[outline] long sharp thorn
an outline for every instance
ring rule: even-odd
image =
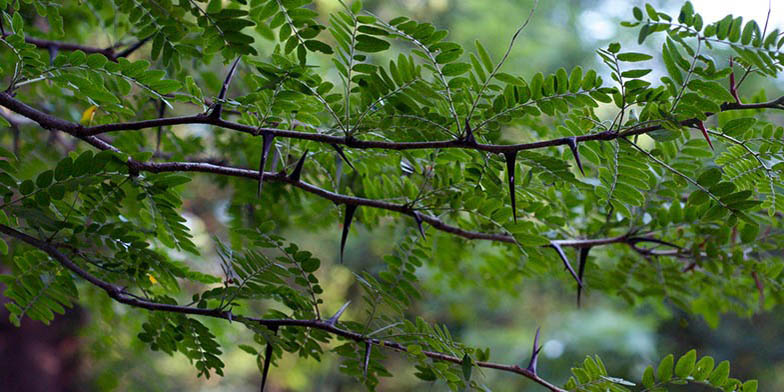
[[[226,95],[237,67],[242,57],[237,57],[232,64],[228,73],[227,74],[218,96],[217,98],[217,102],[211,114],[211,117],[216,118],[220,118],[222,112],[223,106],[223,101]]]
[[[591,248],[590,247],[580,248],[580,255],[578,271],[578,276],[581,282],[583,282],[584,271],[587,263],[587,258]],[[577,291],[577,305],[579,309],[581,302],[581,297],[582,285],[578,284]]]
[[[642,242],[648,242],[657,244],[667,246],[678,249],[681,249],[682,247],[676,244],[672,243],[662,240],[654,238],[638,237],[632,237],[627,239],[627,242],[631,244],[636,244]]]
[[[571,274],[577,283],[581,288],[582,284],[582,281],[573,268],[560,245],[552,241],[551,246],[554,250],[555,249],[559,256],[563,260],[564,265]]]
[[[369,365],[372,343],[371,345],[370,341],[366,341],[365,344],[364,360],[363,367],[363,377],[367,378],[367,373]]]
[[[338,153],[343,160],[347,163],[352,170],[356,170],[352,164],[348,159],[345,154],[343,150],[339,145],[335,144],[330,144]]]
[[[160,152],[160,147],[162,136],[163,126],[159,126],[157,130],[156,147],[156,152]],[[163,118],[165,114],[165,110],[166,106],[163,100],[160,100],[159,103],[158,114],[158,118]]]
[[[539,352],[540,352],[542,347],[539,347],[539,343],[540,329],[541,328],[537,327],[532,350],[532,354],[527,369],[528,370],[535,374],[537,373],[537,364]]]
[[[308,151],[307,148],[301,157],[298,161],[293,172],[289,175],[289,179],[293,181],[298,182],[300,179],[302,170],[305,160],[307,156]]]
[[[708,143],[712,151],[715,148],[713,147],[707,131],[702,121],[697,122],[697,128],[701,131],[705,139]]]
[[[729,76],[730,92],[737,104],[742,104],[738,95],[733,66],[734,60],[733,62],[733,57],[730,57],[729,62],[729,67],[731,71],[731,72]]]
[[[507,176],[511,203],[511,207],[513,211],[513,218],[516,223],[516,211],[515,188],[515,170],[516,150],[511,152],[505,152],[504,154],[506,162],[507,170]]]
[[[265,355],[262,374],[262,378],[260,390],[262,392],[264,391],[266,382],[267,380],[273,352],[273,348],[272,344],[268,342],[265,349]]]
[[[585,176],[585,173],[581,161],[579,153],[578,145],[576,137],[571,137],[567,139],[567,143],[575,159],[579,169],[583,176]]]
[[[352,301],[347,301],[335,314],[326,321],[326,323],[332,326],[335,326],[337,322],[342,315],[345,311],[351,302]]]
[[[259,173],[257,195],[257,199],[260,195],[262,190],[263,183],[264,169],[265,165],[269,152],[271,146],[274,138],[274,134],[267,132],[263,132],[263,140],[262,149],[259,168]]]
[[[466,118],[465,123],[465,141],[469,144],[473,145],[477,144],[476,140],[469,122],[469,118]]]
[[[419,232],[423,239],[426,239],[426,237],[423,226],[423,220],[421,215],[422,214],[416,211],[414,213],[414,217],[418,227]]]
[[[340,248],[340,263],[343,264],[343,257],[345,245],[349,231],[352,220],[357,207],[357,205],[348,205],[347,203],[345,211]]]

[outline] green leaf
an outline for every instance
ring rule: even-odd
[[[669,354],[660,362],[657,368],[657,379],[661,382],[668,382],[672,377],[674,358],[673,354]]]
[[[314,40],[308,40],[304,42],[304,43],[308,50],[313,51],[313,52],[318,51],[325,54],[332,54],[333,52],[332,48],[328,45],[320,41]]]
[[[750,128],[755,124],[757,120],[751,117],[745,117],[731,120],[726,123],[722,128],[723,132],[731,136],[736,136],[741,134],[746,131]]]
[[[617,55],[618,60],[626,62],[636,62],[649,60],[653,58],[653,57],[647,54],[631,52],[623,53]]]
[[[35,186],[32,180],[25,180],[20,184],[19,189],[20,193],[25,196],[30,194],[35,190]]]
[[[756,380],[749,380],[742,384],[742,392],[757,392],[758,386],[758,381]]]
[[[682,356],[678,360],[675,366],[675,375],[680,378],[684,378],[692,374],[696,361],[696,350],[692,349]]]
[[[373,36],[362,34],[356,35],[356,49],[365,52],[369,52],[369,53],[385,51],[390,47],[390,43],[384,40],[377,38]]]
[[[36,186],[39,188],[45,188],[49,186],[52,182],[53,180],[53,172],[52,170],[48,170],[39,174],[36,180]]]
[[[708,382],[713,385],[719,387],[723,386],[728,379],[730,370],[729,365],[729,361],[725,360],[720,362],[718,366],[711,372]]]
[[[473,368],[473,366],[472,361],[470,356],[466,353],[463,357],[462,362],[462,367],[463,377],[466,381],[470,381]]]
[[[652,366],[648,366],[645,370],[642,379],[642,384],[647,388],[651,388],[655,383],[654,374],[654,370]]]

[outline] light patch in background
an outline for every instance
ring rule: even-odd
[[[711,23],[719,20],[729,14],[743,17],[745,21],[754,19],[763,29],[769,7],[771,5],[771,12],[768,30],[769,32],[776,28],[784,29],[784,3],[780,0],[773,1],[763,0],[746,0],[742,1],[732,0],[691,0],[695,10],[702,16],[705,23]]]
[[[560,340],[550,340],[546,342],[542,349],[543,352],[546,357],[551,359],[555,358],[559,358],[564,352],[565,346]]]
[[[590,10],[583,12],[580,16],[580,24],[586,32],[586,35],[596,40],[605,40],[614,36],[617,30],[616,23],[611,19],[596,11]]]

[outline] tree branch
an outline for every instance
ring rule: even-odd
[[[0,232],[26,243],[45,252],[62,266],[88,282],[106,292],[111,298],[120,303],[149,310],[209,317],[258,324],[270,328],[289,327],[310,328],[322,330],[331,334],[362,343],[368,343],[407,353],[407,348],[403,345],[393,341],[370,338],[360,333],[341,328],[336,323],[332,323],[328,320],[267,319],[235,315],[228,311],[217,309],[203,308],[159,303],[143,299],[126,292],[120,287],[96,277],[79,266],[52,244],[33,237],[7,226],[0,224]],[[510,365],[491,362],[475,362],[476,366],[495,369],[521,375],[539,384],[553,392],[566,392],[566,391],[543,379],[532,371],[517,365]],[[435,360],[450,362],[462,365],[463,359],[451,355],[430,351],[421,351],[426,356]]]
[[[425,222],[438,230],[468,239],[487,240],[514,244],[518,243],[513,235],[502,233],[490,233],[467,230],[446,223],[438,218],[420,212],[406,204],[399,204],[335,193],[300,180],[291,178],[284,173],[264,172],[263,181],[286,183],[338,204],[369,207],[391,211],[412,217],[418,222]],[[99,149],[120,152],[115,147],[95,136],[101,132],[92,134],[83,130],[92,128],[84,128],[80,124],[72,123],[44,113],[17,100],[4,91],[0,96],[0,103],[12,110],[37,122],[44,128],[62,130],[85,141]],[[154,173],[171,172],[198,172],[252,179],[258,181],[260,171],[202,162],[141,162],[129,158],[128,164],[131,172],[145,171]],[[194,116],[149,120],[137,123],[145,123],[144,128],[166,125],[193,123],[206,123],[231,124],[239,127],[256,130],[256,128],[212,118],[204,114]],[[615,237],[595,239],[555,240],[549,246],[581,248],[620,243],[633,247],[627,234]],[[281,135],[305,135],[337,141],[355,143],[340,137],[295,131],[275,130]],[[569,138],[550,141],[555,142]],[[463,143],[458,141],[448,143]],[[389,144],[389,142],[377,142]],[[488,147],[494,145],[482,145]]]
[[[115,62],[119,58],[128,56],[149,41],[150,37],[145,38],[130,45],[124,50],[116,53],[116,46],[102,48],[86,45],[74,43],[50,40],[27,36],[25,36],[25,42],[36,46],[41,49],[54,50],[75,51],[79,50],[87,54],[91,54],[95,53],[102,54],[110,60]],[[10,34],[4,33],[3,38]]]

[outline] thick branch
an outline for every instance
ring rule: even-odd
[[[0,232],[24,242],[45,252],[62,266],[97,287],[103,290],[115,301],[131,306],[149,310],[210,317],[259,324],[269,328],[290,327],[310,328],[319,329],[350,340],[363,343],[367,342],[402,352],[407,352],[406,346],[393,341],[369,338],[363,334],[341,328],[337,325],[324,320],[266,319],[234,315],[229,311],[158,303],[142,299],[127,293],[120,287],[105,281],[93,275],[80,267],[67,256],[61,252],[52,244],[35,238],[4,225],[0,224]],[[537,383],[554,392],[567,392],[543,379],[533,372],[517,365],[509,365],[490,362],[476,362],[476,366],[495,369],[521,375]],[[463,360],[457,357],[437,352],[427,351],[421,351],[424,355],[435,360],[451,362],[457,364],[462,364]]]
[[[469,239],[478,239],[517,244],[517,240],[512,235],[503,233],[489,233],[467,230],[448,224],[437,218],[420,212],[405,204],[399,204],[335,193],[300,180],[293,179],[283,173],[264,172],[263,181],[279,182],[286,183],[338,204],[372,207],[399,213],[427,223],[441,231]],[[259,179],[259,172],[255,170],[201,162],[142,162],[130,159],[128,163],[132,171],[139,172],[143,171],[155,173],[170,172],[199,172],[246,178],[256,181]],[[6,93],[0,93],[0,104],[39,123],[43,127],[49,129],[59,129],[78,137],[99,149],[117,151],[115,147],[95,136],[86,136],[81,125],[65,121],[37,110],[15,99]],[[582,248],[619,243],[630,245],[625,234],[621,236],[597,239],[558,240],[551,243],[562,247]],[[192,119],[194,124],[204,121],[212,121],[220,123],[229,123],[219,119],[213,119],[205,115],[146,121],[164,125],[181,124],[182,119]],[[345,139],[324,135],[291,131],[280,131],[287,133],[327,137],[342,141]]]
[[[80,44],[36,38],[36,37],[25,36],[25,42],[36,46],[42,49],[54,50],[75,51],[79,50],[87,54],[100,53],[110,60],[115,61],[119,58],[128,56],[146,43],[152,37],[148,37],[128,46],[125,50],[116,53],[116,46],[103,48]],[[3,37],[7,36],[9,34],[4,34]]]
[[[78,131],[83,135],[96,135],[109,132],[126,131],[133,131],[162,126],[186,124],[201,124],[212,125],[254,135],[261,131],[270,133],[277,137],[314,141],[324,143],[342,145],[353,148],[363,149],[403,150],[457,148],[467,149],[501,154],[525,150],[530,150],[555,146],[568,145],[573,142],[579,143],[589,141],[605,141],[630,136],[649,133],[664,128],[660,125],[631,129],[623,132],[615,132],[609,131],[577,136],[573,139],[568,137],[526,143],[506,145],[473,143],[460,139],[436,141],[408,142],[397,142],[365,140],[315,133],[269,128],[260,128],[219,119],[201,114],[195,115],[138,121],[134,122],[105,124],[82,129]],[[773,101],[755,104],[726,103],[722,105],[722,111],[753,109],[784,109],[784,96]],[[680,123],[685,126],[695,126],[699,119],[688,119]],[[705,113],[709,116],[716,113]]]

